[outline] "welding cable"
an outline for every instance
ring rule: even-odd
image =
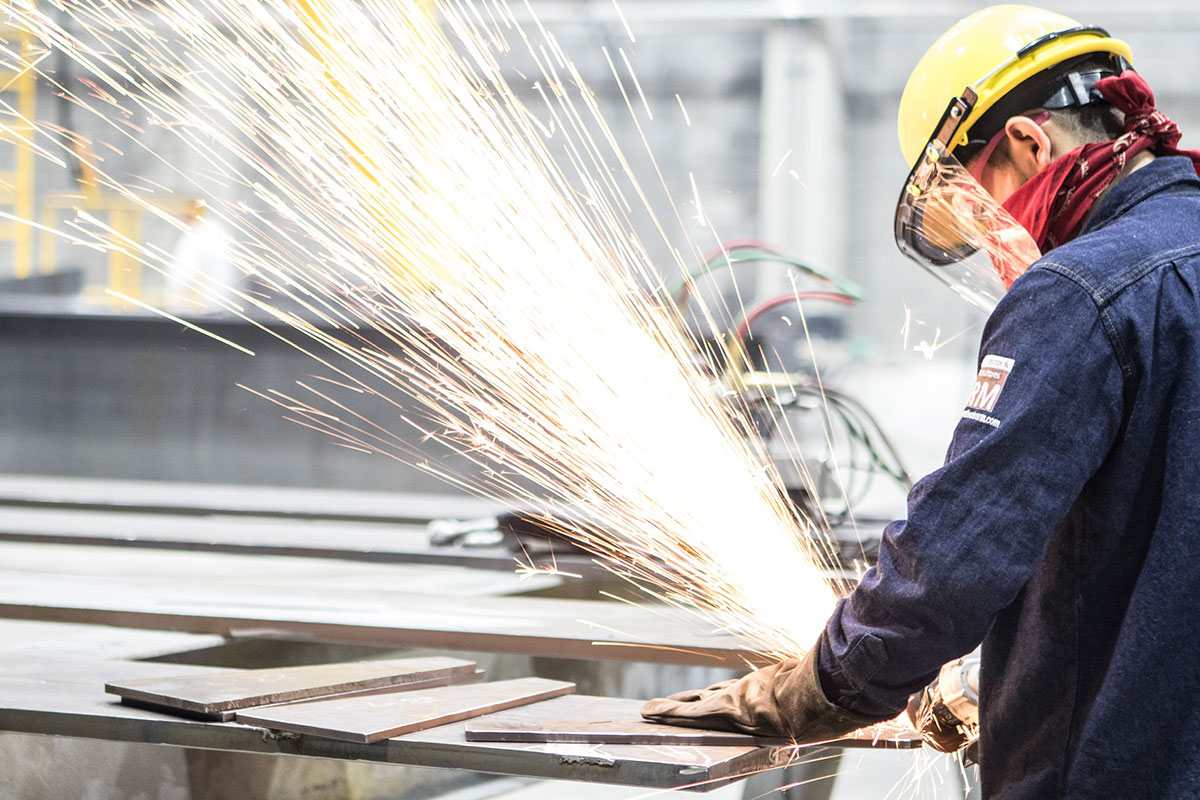
[[[822,494],[818,494],[818,502],[822,503],[822,510],[829,524],[835,526],[842,524],[848,519],[857,505],[867,496],[874,481],[875,471],[869,449],[863,446],[863,442],[841,407],[835,402],[828,404],[828,414],[823,412],[830,449],[829,457],[839,463],[827,472],[836,482],[843,506],[840,511],[831,507],[828,501],[822,502]]]
[[[860,298],[842,292],[817,290],[809,291],[790,292],[768,300],[744,313],[735,331],[735,340],[744,343],[750,332],[750,327],[755,321],[771,311],[790,302],[797,302],[810,299],[825,300],[848,306],[856,304]]]
[[[766,244],[752,239],[741,239],[720,245],[703,255],[704,262],[700,267],[677,279],[666,290],[678,310],[683,310],[690,299],[695,280],[722,268],[732,269],[735,262],[739,264],[747,260],[746,255],[735,259],[732,254],[746,252],[750,254],[761,254],[766,256],[766,260],[779,260],[783,258],[782,254]]]
[[[910,474],[904,466],[896,448],[877,420],[858,400],[839,390],[825,387],[824,396],[830,407],[837,410],[853,436],[867,449],[875,466],[901,484],[906,490],[911,489],[913,482]],[[816,395],[821,395],[820,390],[810,388],[809,391]]]
[[[864,442],[871,452],[872,456],[883,470],[897,481],[907,490],[911,489],[914,482],[911,475],[904,465],[897,448],[875,417],[855,398],[836,389],[832,392],[839,403],[850,407],[869,425],[871,433],[864,436]],[[876,438],[891,461],[893,468],[889,469],[878,448],[872,443]],[[827,395],[830,390],[826,389]]]
[[[783,256],[779,251],[764,241],[752,238],[744,238],[729,241],[711,249],[702,256],[706,264],[714,261],[725,254],[740,250],[754,250],[777,256]]]
[[[894,445],[874,416],[858,400],[839,390],[825,386],[813,386],[806,383],[796,383],[791,387],[794,394],[792,405],[802,396],[811,397],[837,415],[846,428],[851,443],[860,443],[867,451],[870,463],[867,472],[877,468],[902,485],[906,490],[911,489],[913,482]],[[751,326],[756,319],[787,302],[808,299],[824,299],[850,305],[856,301],[851,297],[824,292],[803,292],[783,295],[767,301],[747,312],[735,335],[735,341],[743,353],[747,352],[746,346]],[[857,452],[853,451],[851,467],[857,469]]]
[[[885,433],[875,417],[857,400],[839,390],[826,388],[823,394],[819,389],[808,387],[805,391],[810,396],[822,399],[837,416],[845,427],[850,439],[860,444],[868,453],[870,465],[869,470],[883,472],[907,490],[911,489],[913,482],[910,475],[890,438]]]
[[[786,391],[774,394],[773,401],[755,389],[743,394],[744,402],[749,405],[775,406],[775,410],[759,418],[765,424],[757,429],[764,446],[769,439],[778,439],[789,454],[783,457],[793,461],[805,477],[806,491],[820,510],[820,515],[831,524],[839,524],[870,487],[870,455],[853,434],[844,417],[832,404],[827,408],[804,386],[794,386],[789,398]],[[822,470],[818,472],[809,470],[804,453],[809,449],[801,444],[793,427],[782,423],[781,415],[787,417],[790,412],[808,415],[816,412],[821,418],[822,438],[826,441],[829,455],[821,461]],[[840,511],[830,507],[830,487],[826,482],[831,479],[835,481],[835,488],[847,505]],[[827,459],[835,455],[838,466],[833,467]]]
[[[784,256],[769,248],[748,244],[735,247],[727,247],[708,258],[702,266],[673,282],[668,288],[668,292],[679,309],[685,308],[695,281],[703,276],[724,268],[733,269],[747,264],[776,263],[797,269],[833,287],[836,292],[850,296],[858,300],[862,299],[861,289],[854,283],[844,278],[824,271],[803,262]],[[744,250],[749,252],[734,256]]]
[[[881,466],[876,458],[867,438],[851,414],[836,400],[829,404],[830,409],[842,423],[848,445],[848,462],[844,470],[838,470],[843,474],[846,483],[844,495],[845,507],[840,515],[829,515],[832,524],[843,524],[852,513],[855,507],[866,498],[873,484],[877,470]],[[836,457],[836,452],[831,455]]]
[[[841,524],[849,519],[854,509],[867,495],[878,473],[886,474],[907,490],[911,489],[912,480],[895,447],[876,419],[859,401],[839,390],[827,388],[823,391],[810,382],[793,384],[791,399],[779,403],[780,409],[794,408],[806,411],[819,410],[824,421],[825,430],[831,444],[831,457],[836,456],[842,466],[837,469],[844,484],[840,488],[845,507],[838,511],[822,505],[822,511],[831,526]],[[820,504],[820,497],[813,497]]]

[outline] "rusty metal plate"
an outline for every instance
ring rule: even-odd
[[[413,765],[602,784],[617,784],[662,789],[686,787],[703,792],[789,762],[793,748],[648,746],[466,742],[462,721],[368,744],[314,736],[264,736],[262,730],[238,724],[205,722],[148,711],[120,703],[101,688],[110,680],[210,673],[214,668],[175,664],[101,660],[75,657],[33,659],[0,653],[0,729],[30,734],[141,743],[231,751]],[[611,702],[608,698],[569,695],[544,702],[558,707],[557,717],[575,716],[571,709],[586,709],[594,704]]]
[[[235,719],[240,723],[290,732],[316,735],[354,742],[372,742],[568,694],[575,690],[573,683],[536,678],[523,678],[496,682],[443,687],[406,692],[298,703],[238,712]]]
[[[472,680],[476,672],[474,662],[444,657],[425,657],[281,668],[246,670],[230,670],[203,674],[111,682],[105,685],[105,692],[120,696],[123,701],[204,715],[225,715],[239,709],[315,698],[344,693],[430,686],[439,683]]]

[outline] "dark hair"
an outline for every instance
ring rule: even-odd
[[[1049,111],[1051,120],[1066,132],[1077,145],[1109,142],[1124,134],[1124,115],[1104,101],[1086,105]],[[998,143],[989,160],[993,164],[1005,164],[1011,161],[1009,139],[1005,138]],[[1063,153],[1052,153],[1052,157],[1056,158]],[[1035,113],[1040,109],[1032,109],[1027,113]]]
[[[964,164],[987,142],[1003,129],[1008,120],[1014,116],[1027,115],[1046,109],[1052,97],[1061,96],[1062,87],[1069,84],[1071,75],[1087,75],[1094,80],[1099,77],[1118,74],[1129,66],[1121,57],[1103,53],[1091,53],[1063,62],[1023,82],[984,113],[971,129],[971,141],[956,150],[955,154]],[[1079,142],[1088,143],[1109,141],[1118,137],[1124,132],[1124,116],[1092,90],[1085,104],[1049,108],[1051,119]],[[1008,159],[1008,141],[1002,141],[995,150],[996,157]]]
[[[1106,142],[1120,137],[1125,131],[1124,115],[1105,101],[1099,101],[1085,106],[1054,110],[1049,113],[1053,121],[1082,143]]]

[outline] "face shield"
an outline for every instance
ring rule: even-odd
[[[978,308],[989,314],[1011,285],[1041,254],[1034,240],[948,151],[949,144],[976,101],[975,93],[968,88],[962,97],[955,98],[906,181],[897,206],[895,221],[895,238],[902,252]]]

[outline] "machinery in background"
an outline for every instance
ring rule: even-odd
[[[695,346],[697,366],[713,380],[714,388],[746,422],[745,435],[778,470],[789,499],[821,529],[821,552],[831,552],[837,563],[830,566],[846,570],[875,561],[881,531],[849,524],[878,476],[908,489],[912,482],[897,452],[876,419],[857,399],[831,385],[850,363],[852,354],[847,335],[847,312],[863,298],[851,282],[788,257],[757,241],[730,242],[709,255],[704,265],[683,278],[667,293]],[[493,517],[467,520],[434,520],[428,527],[431,544],[442,547],[508,547],[516,554],[580,553],[560,532],[579,523],[516,510]],[[744,305],[734,274],[752,267],[757,276],[772,273],[790,288],[783,293],[758,292],[764,299]]]
[[[850,364],[853,356],[847,333],[849,311],[863,299],[860,290],[850,281],[807,265],[757,241],[732,242],[710,254],[703,268],[688,276],[671,295],[697,347],[698,357],[726,396],[749,422],[748,435],[777,469],[791,501],[826,531],[842,567],[875,560],[880,533],[847,525],[879,476],[897,483],[907,491],[912,482],[896,449],[874,416],[855,397],[835,387],[839,376]],[[773,273],[776,286],[786,286],[786,292],[755,292],[760,299],[744,305],[733,273],[752,268],[761,282]],[[724,271],[731,291],[723,291],[715,277]],[[711,319],[724,329],[723,336],[713,337]],[[697,285],[701,278],[709,278],[707,288]]]

